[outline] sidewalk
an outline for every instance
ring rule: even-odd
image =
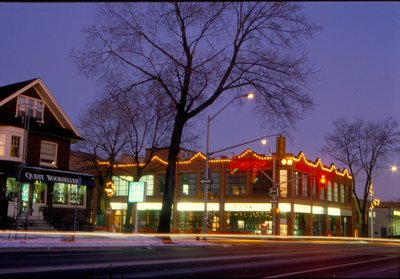
[[[117,247],[154,246],[177,245],[187,246],[188,245],[197,245],[202,246],[211,244],[204,241],[196,240],[196,235],[171,235],[171,241],[163,241],[162,235],[150,234],[138,234],[98,232],[48,232],[26,231],[8,231],[0,231],[0,251],[4,248],[30,248],[35,247],[39,248],[62,247]]]

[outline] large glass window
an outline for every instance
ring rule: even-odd
[[[126,176],[113,176],[112,178],[115,189],[115,196],[128,196],[128,182],[133,180],[133,178],[128,179]]]
[[[57,144],[52,142],[44,141],[41,142],[40,159],[40,164],[45,165],[47,165],[56,166],[57,158]]]
[[[154,194],[154,175],[145,175],[141,177],[139,181],[144,182],[146,182],[146,196],[153,196]]]
[[[226,191],[227,191],[226,195],[244,195],[247,193],[246,184],[246,172],[240,171],[233,173],[227,172],[227,187]]]
[[[180,174],[180,195],[187,195],[192,196],[196,195],[197,191],[197,186],[198,178],[197,173],[184,173]]]
[[[210,177],[212,181],[212,182],[209,186],[208,192],[214,195],[220,195],[220,189],[221,177],[220,172],[218,172],[214,171],[216,172],[211,172]],[[203,172],[202,174],[201,172],[201,177],[205,177]],[[202,191],[204,191],[203,185],[202,187]],[[205,183],[204,185],[206,185]]]
[[[8,200],[16,200],[18,197],[18,184],[15,178],[7,178],[6,185],[6,196]]]
[[[34,184],[33,199],[33,203],[46,203],[46,198],[47,184],[43,182],[37,181]]]
[[[85,206],[86,204],[86,197],[87,189],[85,185],[82,185],[78,187],[78,185],[74,184],[58,183],[54,183],[53,192],[53,205],[63,205],[68,206],[72,205]]]

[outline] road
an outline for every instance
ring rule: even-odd
[[[215,245],[193,246],[127,247],[66,249],[32,250],[0,252],[0,278],[107,278],[333,278],[400,278],[400,244],[395,244],[351,241],[308,241],[244,240],[207,240]]]

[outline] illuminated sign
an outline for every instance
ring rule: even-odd
[[[252,211],[260,211],[258,212],[268,211],[271,209],[271,205],[267,203],[226,203],[225,206],[225,211],[235,211],[239,212]]]
[[[266,169],[272,167],[271,160],[262,160],[255,158],[238,158],[240,159],[235,159],[230,162],[227,167],[229,169],[237,169],[242,171],[245,170],[252,170],[255,168],[262,169]]]
[[[134,202],[144,202],[145,198],[146,183],[144,182],[129,182],[128,185],[128,201],[129,203]]]

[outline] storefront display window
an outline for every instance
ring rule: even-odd
[[[15,178],[7,178],[6,187],[6,196],[8,200],[16,200],[18,196],[18,184]]]
[[[87,190],[85,185],[82,185],[78,187],[79,186],[74,184],[58,183],[54,183],[53,194],[53,205],[75,205],[84,206],[86,202],[86,194]]]
[[[45,203],[47,184],[42,182],[37,182],[35,183],[34,184],[33,201],[33,203],[40,203],[44,204]]]
[[[233,233],[246,233],[255,234],[268,233],[273,227],[268,225],[271,224],[272,218],[271,213],[261,212],[226,212],[226,223],[227,231]]]

